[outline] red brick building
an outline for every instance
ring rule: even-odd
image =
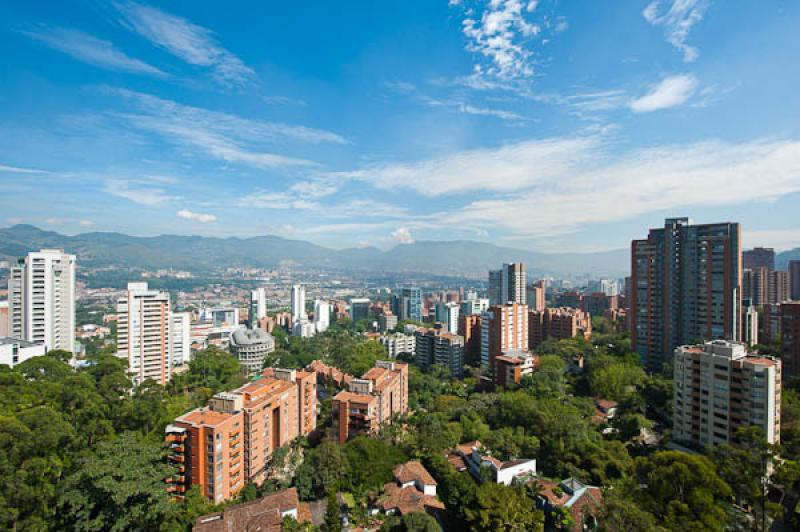
[[[586,339],[590,338],[592,330],[590,315],[580,309],[563,307],[561,308],[548,308],[543,311],[532,311],[528,313],[529,349],[533,349],[537,347],[550,337],[556,340],[574,338],[580,335]]]

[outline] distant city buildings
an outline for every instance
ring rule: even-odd
[[[526,302],[530,310],[542,311],[546,306],[546,283],[544,280],[540,280],[528,285],[526,289]]]
[[[251,291],[251,295],[249,313],[249,320],[252,327],[256,327],[260,320],[264,319],[267,315],[267,302],[266,289],[262,286]]]
[[[464,301],[460,305],[459,316],[479,315],[489,309],[489,298],[479,298],[475,297]]]
[[[408,408],[408,364],[389,361],[378,361],[375,366],[365,373],[362,378],[349,380],[348,389],[338,393],[332,400],[333,427],[339,443],[344,443],[356,435],[367,434],[375,434],[383,424],[392,422],[392,417],[405,414]]]
[[[435,321],[442,324],[443,329],[446,331],[454,334],[458,332],[458,325],[460,310],[459,304],[455,303],[438,302],[435,307]]]
[[[770,271],[775,270],[775,252],[773,248],[756,247],[742,252],[742,265],[743,269],[751,269],[763,268]]]
[[[291,289],[291,310],[293,322],[298,322],[307,319],[306,306],[306,298],[305,287],[300,284],[294,284]]]
[[[332,307],[329,302],[318,298],[314,303],[314,324],[316,332],[320,333],[326,331],[330,325],[330,318],[332,310]]]
[[[207,406],[193,410],[175,419],[165,430],[165,440],[169,447],[168,459],[179,471],[168,479],[167,491],[180,498],[192,486],[197,485],[204,496],[217,504],[235,497],[247,483],[260,484],[264,481],[269,460],[275,450],[288,444],[298,437],[310,434],[316,427],[316,373],[297,370],[269,368],[263,377],[231,392],[217,393],[209,402]]]
[[[742,278],[741,226],[736,223],[724,223],[695,225],[687,218],[672,218],[666,220],[663,228],[651,229],[647,239],[632,241],[632,287],[629,301],[632,348],[641,356],[646,368],[651,371],[660,370],[663,363],[671,360],[675,347],[699,340],[724,339],[738,341],[742,336],[741,310]]]
[[[172,312],[170,319],[170,330],[169,334],[171,346],[171,366],[174,368],[180,367],[188,363],[191,359],[192,354],[191,347],[192,343],[191,336],[191,313],[187,312]]]
[[[745,344],[714,340],[700,345],[680,346],[674,352],[674,407],[673,438],[678,442],[700,447],[729,443],[737,443],[736,432],[739,427],[754,425],[762,430],[767,442],[777,445],[780,441],[781,384],[781,361],[771,357],[749,356]]]
[[[74,350],[75,321],[75,285],[76,257],[56,249],[44,249],[37,252],[31,252],[10,268],[8,287],[9,293],[8,332],[9,336],[29,342],[44,344],[46,350],[61,349],[71,352]]]
[[[378,326],[380,331],[385,333],[395,329],[398,323],[398,317],[391,313],[386,313],[378,315]]]
[[[477,314],[467,315],[461,314],[459,318],[458,334],[464,339],[464,349],[465,363],[474,364],[479,364],[481,359],[482,315]]]
[[[422,321],[422,309],[423,305],[422,298],[422,290],[418,288],[409,287],[411,288],[402,288],[398,294],[393,294],[391,302],[392,312],[394,315],[398,316],[399,320],[407,320]]]
[[[405,353],[414,356],[416,352],[416,340],[414,336],[401,333],[392,333],[383,335],[379,338],[379,342],[387,349],[389,357],[393,359],[397,358],[397,356]]]
[[[591,337],[592,328],[590,315],[577,308],[561,307],[559,308],[547,308],[542,311],[532,311],[528,313],[528,343],[527,348],[533,350],[549,338],[560,340],[574,338],[579,336],[587,339]]]
[[[786,375],[792,377],[800,376],[800,301],[781,303],[781,358]]]
[[[488,292],[490,305],[502,305],[509,303],[526,304],[526,278],[525,267],[523,263],[511,263],[504,264],[500,270],[494,270],[489,272],[489,287]]]
[[[353,322],[357,322],[362,320],[366,320],[369,318],[369,314],[371,302],[368,298],[352,298],[350,301],[350,317]]]
[[[790,277],[789,272],[769,269],[765,267],[755,267],[757,268],[743,270],[742,291],[743,299],[750,300],[752,305],[759,306],[780,303],[790,298]]]
[[[790,300],[800,301],[800,260],[789,260],[788,269],[790,289]]]

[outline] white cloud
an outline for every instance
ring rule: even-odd
[[[476,106],[466,102],[462,95],[445,99],[440,99],[431,97],[419,91],[416,86],[411,83],[403,81],[396,81],[394,82],[385,82],[384,86],[396,93],[406,95],[419,102],[430,107],[449,108],[465,114],[484,116],[489,116],[505,120],[518,122],[529,120],[523,116],[513,112],[487,107]]]
[[[51,217],[44,220],[49,225],[61,225],[64,223],[64,219],[55,217]]]
[[[630,108],[635,112],[640,113],[649,112],[674,107],[683,104],[696,92],[698,85],[697,79],[691,75],[676,75],[665,78],[657,84],[646,94],[630,102]]]
[[[228,86],[240,86],[250,83],[255,76],[253,70],[242,62],[238,57],[219,45],[214,35],[210,30],[194,24],[187,20],[152,7],[133,2],[123,2],[116,5],[123,18],[123,25],[191,65],[209,68],[213,71],[213,77],[219,82]]]
[[[216,216],[212,214],[207,214],[194,212],[187,209],[182,209],[177,212],[177,216],[185,219],[195,221],[201,223],[208,223],[213,222],[217,220]]]
[[[51,174],[48,171],[30,168],[17,167],[13,166],[4,165],[0,164],[0,172],[8,173],[27,174]]]
[[[111,179],[105,183],[104,191],[110,194],[127,199],[136,203],[144,205],[158,205],[174,199],[174,198],[166,193],[163,189],[159,188],[140,187],[136,186],[130,181],[119,179]]]
[[[13,226],[14,225],[22,224],[24,222],[23,218],[19,217],[12,217],[7,219],[8,224]]]
[[[95,223],[90,220],[80,220],[79,222],[79,226],[85,228],[92,227],[94,224]]]
[[[113,93],[118,94],[133,102],[139,109],[140,113],[109,113],[138,128],[154,132],[162,136],[166,141],[202,149],[212,157],[230,162],[240,163],[262,168],[285,166],[315,166],[312,161],[264,151],[259,148],[268,142],[294,141],[312,143],[328,142],[340,144],[348,142],[343,137],[328,131],[280,123],[251,120],[234,115],[184,105],[150,95],[122,89],[107,89]]]
[[[103,40],[74,29],[64,28],[55,28],[32,31],[21,31],[24,35],[41,42],[76,59],[95,66],[111,70],[151,75],[160,77],[167,76],[163,71],[140,60],[128,56],[114,46],[111,42]]]
[[[390,234],[390,238],[395,241],[401,244],[414,244],[415,240],[412,235],[410,228],[406,227],[400,227],[394,231]]]
[[[258,190],[240,199],[240,205],[244,207],[249,207],[267,209],[292,209],[307,210],[319,207],[315,202],[300,198],[287,193],[279,192],[270,192]]]
[[[800,228],[794,228],[792,229],[747,230],[743,231],[743,235],[744,247],[749,248],[758,246],[767,247],[772,247],[781,250],[795,249],[800,247]]]
[[[643,16],[651,25],[663,28],[668,42],[683,53],[684,62],[692,62],[696,60],[699,54],[698,50],[686,43],[687,39],[692,28],[703,19],[704,15],[710,4],[710,0],[653,0],[644,9]]]

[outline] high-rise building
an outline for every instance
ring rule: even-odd
[[[128,284],[126,295],[118,300],[117,305],[118,322],[117,339],[117,356],[128,361],[128,370],[137,384],[147,379],[151,379],[163,385],[171,378],[172,366],[172,343],[170,333],[171,322],[170,315],[170,295],[166,292],[149,289],[147,282],[133,282]]]
[[[770,271],[775,269],[775,252],[773,248],[756,247],[752,249],[743,251],[742,258],[743,269],[748,269],[765,268]]]
[[[378,316],[379,330],[384,333],[393,330],[397,326],[398,322],[397,316],[391,313],[383,313]]]
[[[419,328],[414,334],[416,342],[415,363],[422,368],[427,368],[434,364],[446,367],[453,378],[460,378],[463,372],[464,358],[464,339],[459,335],[447,332],[443,332],[433,329]]]
[[[767,441],[777,445],[780,440],[781,383],[781,361],[771,357],[749,356],[745,344],[716,340],[699,345],[677,347],[674,356],[674,407],[673,438],[677,441],[699,447],[729,443],[736,443],[736,432],[739,427],[754,425],[762,429]]]
[[[9,305],[9,301],[5,300],[6,301],[0,301],[0,337],[10,337]]]
[[[359,379],[353,379],[348,382],[348,390],[341,391],[333,398],[332,407],[333,427],[339,442],[344,443],[353,437],[363,434],[375,434],[383,424],[391,423],[393,417],[408,412],[408,365],[400,362],[384,361],[377,361],[374,367],[369,370]]]
[[[545,280],[540,280],[528,285],[526,292],[526,301],[530,310],[535,310],[542,311],[546,306],[546,284]]]
[[[580,336],[586,339],[590,338],[592,330],[591,321],[591,316],[582,310],[568,307],[547,308],[542,311],[529,311],[528,316],[528,343],[527,348],[533,350],[549,338],[556,340],[568,339]]]
[[[790,299],[796,301],[800,301],[800,260],[790,260],[788,266],[790,290]]]
[[[394,359],[401,354],[407,354],[414,356],[416,352],[416,341],[414,336],[401,333],[393,333],[380,336],[379,341],[387,350],[390,358]]]
[[[257,327],[259,321],[267,316],[267,305],[266,288],[260,287],[251,291],[250,307],[249,312],[249,319],[251,328]]]
[[[464,340],[464,349],[465,363],[472,364],[479,364],[481,357],[481,345],[482,323],[482,318],[480,314],[469,314],[459,316],[459,324],[458,333]]]
[[[744,331],[744,340],[747,345],[752,347],[759,342],[759,321],[758,313],[755,307],[748,305],[744,315],[743,325]]]
[[[165,431],[165,439],[170,448],[168,458],[178,469],[178,474],[170,477],[167,490],[180,496],[193,485],[199,486],[203,495],[217,504],[235,497],[247,483],[261,484],[265,479],[269,460],[275,450],[288,444],[298,437],[310,434],[316,427],[316,373],[297,370],[268,368],[261,378],[231,392],[218,393],[209,401],[208,406],[193,410],[177,418]]]
[[[407,320],[422,321],[422,290],[419,288],[402,288],[399,294],[392,295],[392,313],[396,315],[401,320]]]
[[[460,316],[469,315],[479,315],[489,309],[489,298],[479,298],[474,298],[463,301],[460,305]]]
[[[291,289],[291,309],[293,322],[296,322],[307,319],[307,315],[305,306],[306,300],[305,287],[300,284],[294,284]]]
[[[488,367],[493,372],[495,357],[514,350],[526,350],[528,346],[528,312],[526,304],[508,303],[503,305],[493,305],[482,315],[481,348],[481,365]]]
[[[9,279],[9,332],[11,337],[45,345],[46,350],[61,349],[72,352],[74,348],[75,320],[75,279],[76,259],[74,255],[66,254],[62,250],[44,249],[37,252],[30,252],[25,258],[19,259],[17,265],[10,268]]]
[[[780,305],[781,313],[781,359],[787,376],[796,376],[800,375],[800,301],[794,302],[785,302]]]
[[[435,321],[441,323],[444,329],[448,332],[455,334],[458,330],[458,323],[460,307],[457,303],[450,303],[438,302],[435,307]]]
[[[790,298],[790,277],[787,271],[770,270],[764,267],[755,267],[757,268],[743,270],[742,291],[742,297],[746,300],[750,300],[753,305],[758,306],[780,303]]]
[[[350,301],[350,316],[353,322],[357,322],[361,320],[365,320],[369,318],[370,302],[369,298],[352,298]]]
[[[182,366],[191,360],[191,313],[186,312],[171,313],[170,326],[171,356],[172,360],[171,364],[173,368]]]
[[[324,332],[330,327],[330,316],[332,307],[329,302],[318,298],[314,303],[314,323],[316,332]]]
[[[489,295],[490,305],[502,305],[508,303],[526,304],[526,280],[525,267],[523,263],[508,263],[503,265],[501,269],[489,272]]]
[[[695,225],[687,218],[666,219],[664,228],[651,229],[647,239],[632,241],[632,286],[629,303],[632,346],[650,371],[660,370],[663,363],[670,360],[676,347],[698,340],[726,339],[738,342],[742,336],[741,286],[742,282],[741,253],[741,226],[736,223],[724,223]]]

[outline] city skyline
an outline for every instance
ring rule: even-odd
[[[794,119],[800,106],[792,91],[800,76],[790,65],[800,39],[791,29],[800,18],[800,7],[787,2],[654,1],[578,6],[545,1],[449,1],[369,5],[239,5],[218,13],[212,6],[123,2],[69,6],[4,5],[0,46],[16,52],[0,61],[4,89],[0,104],[0,179],[5,185],[2,226],[22,222],[68,234],[92,231],[117,231],[134,235],[179,234],[246,236],[269,233],[338,248],[369,244],[384,248],[416,240],[478,239],[520,249],[587,251],[628,248],[632,239],[669,217],[689,216],[697,223],[736,221],[743,225],[744,248],[762,245],[782,250],[800,246],[800,232],[792,215],[800,195],[800,128]]]

